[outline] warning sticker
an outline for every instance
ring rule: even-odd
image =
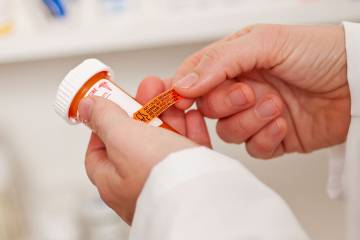
[[[147,123],[149,122],[160,115],[177,102],[182,99],[184,98],[178,94],[175,90],[171,89],[159,95],[146,104],[138,111],[134,113],[133,118]]]

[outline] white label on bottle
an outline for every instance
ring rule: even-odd
[[[118,105],[132,118],[134,113],[143,107],[143,106],[115,85],[110,81],[106,79],[103,79],[94,84],[90,90],[86,93],[85,97],[92,96],[97,96],[102,97],[111,101]],[[149,124],[158,127],[164,123],[158,118],[154,118]]]

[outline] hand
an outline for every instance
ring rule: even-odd
[[[190,99],[197,99],[198,108],[207,117],[219,119],[217,126],[217,131],[220,137],[227,142],[234,143],[246,142],[247,149],[250,154],[259,158],[271,158],[289,152],[308,152],[344,142],[349,127],[350,117],[350,97],[347,76],[346,56],[343,26],[300,26],[256,25],[247,28],[239,32],[209,46],[195,54],[185,61],[179,69],[173,82],[176,90],[184,96]],[[181,109],[185,109],[192,104],[192,100],[187,100],[177,105]]]
[[[91,181],[98,189],[103,200],[128,223],[131,224],[138,197],[153,167],[171,153],[188,148],[196,147],[197,143],[210,147],[209,135],[202,115],[197,111],[192,111],[186,114],[177,109],[173,109],[163,117],[176,129],[194,141],[192,141],[180,135],[164,129],[149,126],[144,123],[130,119],[126,113],[115,104],[107,100],[97,97],[83,99],[79,107],[80,119],[88,125],[93,131],[86,155],[86,170]],[[159,78],[147,78],[140,85],[137,96],[137,100],[144,103],[165,90],[163,83]]]

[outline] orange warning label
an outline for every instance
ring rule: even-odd
[[[134,113],[133,118],[144,122],[149,122],[160,115],[177,102],[183,98],[183,97],[178,94],[175,90],[171,89],[159,95],[143,106],[143,108],[138,111]]]

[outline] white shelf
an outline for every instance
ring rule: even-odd
[[[0,39],[0,63],[6,63],[44,59],[77,55],[126,50],[147,48],[207,41],[215,39],[240,29],[245,25],[257,23],[283,23],[288,24],[329,23],[337,23],[343,20],[360,20],[360,2],[332,3],[328,1],[325,3],[307,4],[301,3],[283,4],[285,3],[262,4],[266,6],[248,7],[225,12],[204,13],[196,16],[179,16],[135,17],[122,22],[104,20],[101,24],[97,23],[87,27],[75,27],[70,23],[62,23],[66,26],[58,27],[51,30],[35,33],[18,33]]]

